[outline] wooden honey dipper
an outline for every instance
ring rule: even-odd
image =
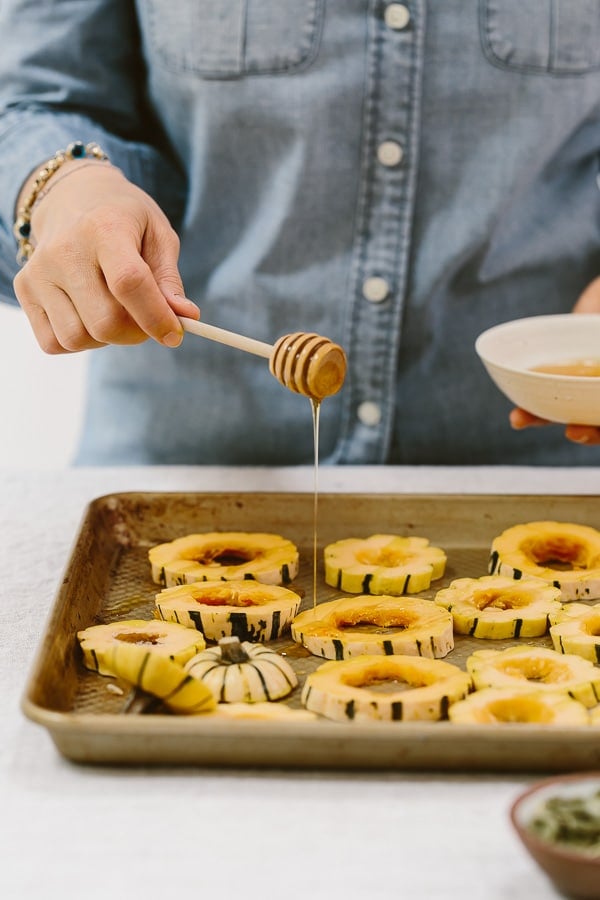
[[[191,318],[178,317],[182,327],[187,332],[249,352],[269,360],[269,370],[285,387],[318,401],[339,391],[344,381],[346,372],[346,356],[342,348],[328,339],[313,333],[298,332],[280,337],[273,345],[222,329]]]

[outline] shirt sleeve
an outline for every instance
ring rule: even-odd
[[[16,303],[11,283],[17,271],[16,242],[12,233],[17,198],[23,184],[35,168],[74,140],[96,141],[127,177],[154,197],[176,227],[183,206],[184,179],[151,115],[145,96],[145,68],[133,0],[6,0],[0,7],[0,32],[3,37],[3,51],[0,55],[0,300]]]

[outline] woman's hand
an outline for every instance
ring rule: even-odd
[[[600,444],[600,428],[592,426],[576,425],[567,425],[565,429],[565,435],[567,439],[573,442],[581,444]],[[509,420],[513,429],[520,430],[525,428],[551,424],[546,420],[535,416],[521,409],[517,408],[512,410],[509,416]]]
[[[177,315],[199,319],[199,308],[186,298],[178,269],[179,240],[163,212],[148,195],[128,181],[118,169],[107,164],[99,163],[56,174],[56,183],[49,182],[49,190],[33,213],[31,223],[35,252],[14,280],[15,293],[28,318],[41,349],[51,354],[79,351],[111,344],[137,344],[151,337],[170,348],[182,341],[183,331]]]
[[[573,308],[573,313],[600,313],[600,277],[591,282],[581,295]],[[600,427],[570,424],[566,426],[565,435],[568,440],[581,444],[600,444]],[[521,409],[512,409],[509,417],[510,425],[516,430],[548,424],[547,420],[535,416]]]

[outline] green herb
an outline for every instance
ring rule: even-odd
[[[536,812],[529,824],[530,830],[545,840],[600,854],[600,788],[596,792],[586,797],[552,797],[545,801]]]

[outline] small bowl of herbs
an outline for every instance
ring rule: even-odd
[[[511,808],[512,823],[527,850],[563,894],[570,897],[600,900],[600,772],[588,772],[554,777],[534,784],[517,798]]]

